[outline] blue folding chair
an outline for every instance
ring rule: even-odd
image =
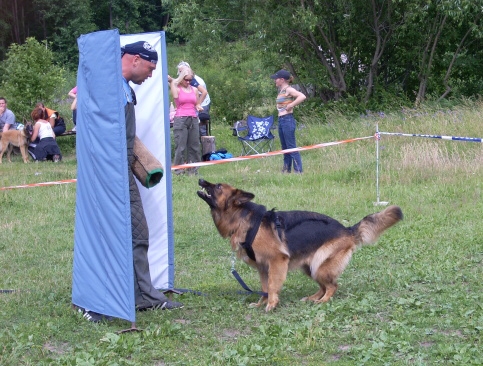
[[[274,119],[272,115],[265,117],[257,117],[250,115],[247,118],[245,126],[241,121],[236,123],[233,129],[235,133],[242,145],[242,151],[241,155],[259,154],[272,151],[273,143],[275,137],[271,131],[274,121]]]

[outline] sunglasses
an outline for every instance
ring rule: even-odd
[[[185,78],[184,77],[184,81],[188,81],[188,82],[192,81],[192,78],[189,79]]]

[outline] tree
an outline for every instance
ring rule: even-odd
[[[371,0],[372,17],[370,19],[373,21],[369,23],[374,33],[375,42],[375,46],[373,50],[373,55],[368,68],[367,85],[366,91],[364,99],[364,103],[367,103],[374,91],[375,84],[375,80],[378,74],[380,61],[387,44],[389,41],[392,34],[397,26],[392,23],[393,13],[393,3],[391,0],[380,2],[375,0]]]
[[[472,0],[470,1],[461,1],[460,7],[453,8],[448,11],[452,19],[456,26],[460,31],[456,33],[452,32],[453,48],[455,44],[456,46],[453,52],[450,47],[449,53],[452,51],[452,57],[448,64],[443,81],[444,87],[444,91],[438,100],[441,100],[451,93],[450,79],[454,68],[463,51],[468,53],[469,46],[477,40],[482,38],[483,36],[481,29],[481,25],[483,1],[479,0]]]
[[[178,40],[190,39],[188,47],[194,57],[189,61],[195,72],[200,74],[207,83],[210,96],[216,103],[216,108],[212,110],[211,114],[224,119],[231,124],[238,120],[245,118],[248,113],[264,115],[272,113],[273,102],[267,107],[263,100],[275,92],[269,76],[263,69],[262,65],[271,56],[269,52],[251,47],[248,39],[252,31],[246,28],[246,20],[252,15],[251,8],[246,1],[228,1],[208,0],[203,3],[180,3],[176,1],[163,1],[163,5],[170,13],[172,20],[167,30],[176,35]],[[202,67],[209,64],[211,67]]]
[[[9,48],[7,52],[7,58],[3,63],[3,68],[4,78],[2,85],[5,94],[9,101],[9,105],[16,115],[17,119],[30,119],[30,113],[37,102],[41,101],[47,104],[52,105],[58,86],[65,84],[64,69],[58,66],[54,62],[54,54],[49,47],[48,42],[40,43],[30,36],[24,44],[20,45],[13,43]]]
[[[102,29],[118,28],[121,33],[132,33],[154,31],[163,29],[167,22],[167,15],[164,11],[160,0],[93,0],[89,1],[67,0],[0,0],[0,9],[2,16],[0,20],[0,60],[4,59],[6,50],[11,43],[23,44],[28,37],[33,37],[40,41],[47,39],[56,55],[56,61],[63,64],[72,69],[77,68],[78,60],[77,39],[80,35]]]
[[[76,0],[0,0],[0,8],[2,15],[0,22],[0,60],[4,59],[6,50],[11,43],[23,44],[29,36],[40,40],[46,40],[50,42],[59,62],[66,63],[72,66],[77,66],[77,60],[78,54],[76,40],[80,34],[91,32],[98,29],[92,21],[90,3]]]
[[[0,9],[2,16],[0,19],[0,59],[2,59],[9,45],[12,41],[18,43],[23,42],[29,33],[29,18],[32,12],[29,6],[29,0],[0,0]]]
[[[425,40],[425,43],[420,60],[420,68],[418,78],[420,82],[418,91],[415,102],[415,106],[419,106],[426,96],[426,92],[428,81],[432,71],[433,62],[436,54],[436,48],[440,40],[443,29],[447,21],[448,15],[436,8],[431,8],[430,6],[429,11],[430,16],[426,18],[429,28],[427,33],[428,35]]]
[[[75,69],[78,63],[78,54],[77,39],[80,35],[94,31],[99,28],[91,21],[91,8],[88,2],[73,0],[33,0],[33,4],[36,12],[39,16],[36,23],[42,30],[43,37],[36,37],[37,39],[46,40],[50,43],[52,50],[55,54],[55,62],[66,66]]]
[[[149,0],[90,0],[91,6],[96,11],[92,13],[93,21],[98,25],[100,29],[109,29],[118,28],[121,33],[136,33],[142,31],[139,22],[141,18],[140,11]]]
[[[371,15],[376,11],[384,11],[381,4],[377,10],[374,1],[372,6],[365,1],[349,0],[289,0],[282,3],[276,0],[258,1],[251,0],[239,1],[211,0],[206,2],[195,0],[171,2],[163,1],[173,7],[173,19],[168,29],[188,39],[193,48],[201,49],[202,45],[210,45],[217,49],[217,44],[225,47],[227,40],[244,39],[250,52],[263,50],[264,62],[271,72],[280,67],[286,67],[292,72],[303,90],[305,84],[310,84],[313,91],[324,101],[341,98],[349,92],[357,91],[364,77],[361,76],[361,63],[369,59],[365,53],[372,46],[374,56],[373,67],[369,69],[374,73],[390,32],[383,33],[386,21],[381,21],[377,15]],[[374,30],[366,26],[366,21],[374,18],[375,30],[380,33],[372,37]],[[360,9],[371,17],[360,16]],[[379,40],[379,49],[375,48]],[[371,84],[367,90],[373,90]]]
[[[475,91],[481,83],[477,80],[483,76],[483,67],[475,67],[481,57],[475,41],[482,39],[482,33],[479,26],[483,7],[483,0],[357,0],[287,0],[283,2],[272,0],[259,1],[251,0],[163,0],[163,4],[170,7],[172,20],[167,29],[186,39],[191,48],[206,57],[213,57],[233,51],[232,43],[238,40],[246,45],[246,53],[263,52],[262,61],[271,72],[280,67],[286,67],[294,74],[302,90],[318,96],[323,102],[340,99],[346,96],[355,96],[361,101],[369,103],[371,99],[386,95],[388,90],[410,97],[418,104],[426,98],[427,94],[446,96],[452,90],[450,84],[458,85],[458,90],[466,95]],[[471,75],[471,87],[465,88],[468,81],[463,80],[462,75]]]

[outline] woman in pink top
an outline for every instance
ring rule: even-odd
[[[201,161],[200,148],[199,125],[199,120],[196,113],[203,110],[199,102],[199,94],[196,88],[192,87],[190,83],[194,75],[190,68],[184,68],[180,73],[178,77],[170,82],[170,90],[176,106],[176,112],[173,123],[173,131],[175,147],[175,153],[173,165],[181,165],[185,163],[191,163]]]

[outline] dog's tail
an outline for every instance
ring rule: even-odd
[[[403,219],[403,214],[400,207],[393,205],[388,207],[383,211],[366,216],[358,223],[352,227],[356,237],[356,242],[358,246],[366,244],[372,244],[376,242],[381,234],[387,229]]]

